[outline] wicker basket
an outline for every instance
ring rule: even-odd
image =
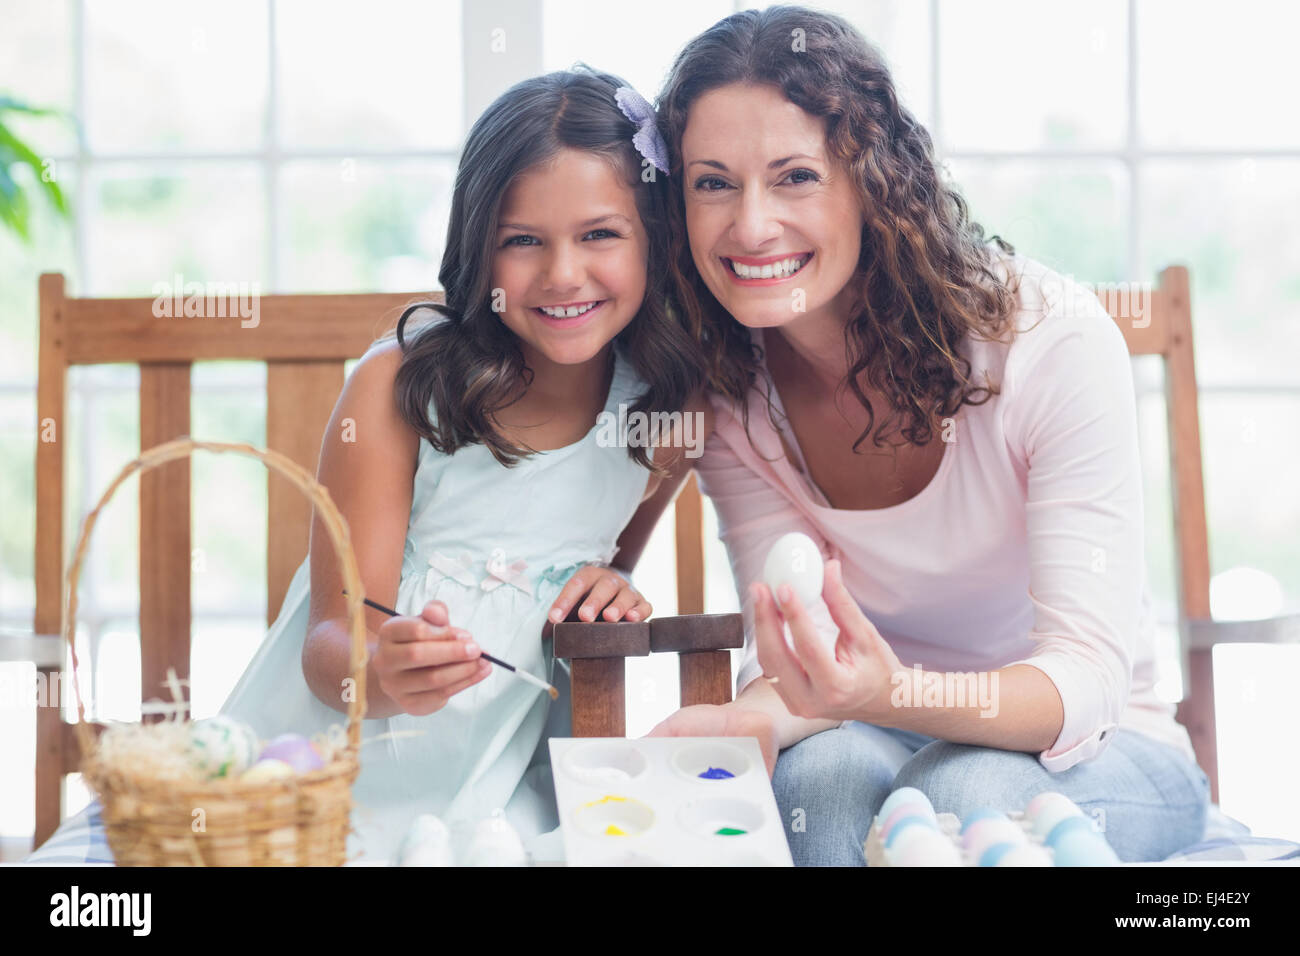
[[[215,865],[256,866],[340,865],[345,862],[352,787],[359,771],[360,724],[365,708],[366,639],[362,586],[346,523],[326,490],[309,473],[284,455],[248,445],[198,441],[183,437],[153,447],[125,466],[86,518],[67,576],[63,635],[72,651],[72,674],[78,714],[77,729],[84,779],[100,798],[107,840],[119,866]],[[75,636],[78,578],[92,529],[102,508],[129,476],[192,454],[196,449],[252,457],[282,475],[308,495],[330,535],[345,580],[351,640],[351,669],[356,689],[347,711],[346,743],[322,769],[284,780],[248,784],[236,779],[220,779],[185,786],[140,778],[101,760],[95,735],[87,722],[78,681]]]

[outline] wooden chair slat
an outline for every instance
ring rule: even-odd
[[[677,497],[674,505],[677,606],[679,615],[702,614],[705,608],[705,552],[703,532],[703,506],[696,475],[692,473]]]
[[[313,474],[317,471],[323,435],[344,383],[344,363],[340,361],[289,362],[276,360],[267,363],[266,447],[284,454]],[[267,610],[268,624],[274,623],[294,573],[307,554],[312,516],[311,502],[279,474],[268,475],[268,517]]]
[[[191,460],[185,457],[140,475],[139,550],[141,673],[143,699],[172,699],[165,685],[169,667],[174,669],[179,679],[187,680],[190,672],[191,617]],[[140,370],[140,437],[141,451],[190,433],[190,363],[143,363]],[[189,691],[182,685],[186,701],[190,699]]]
[[[223,317],[155,317],[153,299],[68,299],[64,305],[68,364],[94,364],[112,362],[168,362],[228,359],[265,360],[349,360],[361,356],[372,342],[395,324],[405,305],[426,299],[440,302],[442,293],[425,296],[397,293],[341,295],[268,295],[257,298],[257,318]]]

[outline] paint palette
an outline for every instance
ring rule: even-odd
[[[578,866],[793,866],[779,813],[756,738],[551,738],[549,744],[567,863]]]

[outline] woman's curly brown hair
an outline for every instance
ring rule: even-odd
[[[1009,330],[1017,302],[1015,292],[993,269],[994,245],[1005,254],[1014,254],[1013,246],[971,221],[964,198],[940,177],[929,134],[900,103],[883,58],[848,22],[837,16],[794,5],[735,13],[691,41],[678,55],[658,102],[659,124],[670,155],[670,269],[679,308],[706,351],[710,387],[740,404],[748,428],[747,390],[755,383],[762,358],[747,330],[724,310],[702,280],[694,264],[687,238],[681,144],[692,104],[706,92],[731,84],[771,85],[807,113],[824,118],[829,154],[850,172],[866,215],[859,262],[851,281],[852,317],[845,331],[850,370],[846,384],[868,412],[868,425],[853,445],[855,453],[873,430],[876,415],[860,382],[864,379],[889,400],[892,413],[872,439],[877,448],[896,432],[912,444],[927,445],[933,435],[932,415],[952,416],[962,404],[981,405],[999,392],[996,384],[976,385],[959,345],[968,334],[994,340]],[[775,424],[770,392],[767,411]]]

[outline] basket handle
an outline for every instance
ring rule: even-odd
[[[77,606],[77,583],[91,534],[100,512],[122,484],[134,473],[147,471],[179,458],[188,457],[197,449],[217,453],[230,453],[256,459],[291,482],[308,496],[329,533],[345,582],[351,642],[350,665],[356,692],[347,709],[347,735],[349,748],[355,753],[360,747],[362,716],[365,712],[367,651],[363,604],[365,596],[347,524],[325,487],[296,462],[279,452],[259,449],[249,444],[200,441],[184,436],[149,448],[123,467],[92,510],[86,515],[65,582],[66,604],[62,624],[63,635],[71,651],[73,686],[77,704],[77,732],[83,753],[90,753],[94,745],[94,737],[87,722],[78,677],[78,662],[75,645],[75,625]]]

